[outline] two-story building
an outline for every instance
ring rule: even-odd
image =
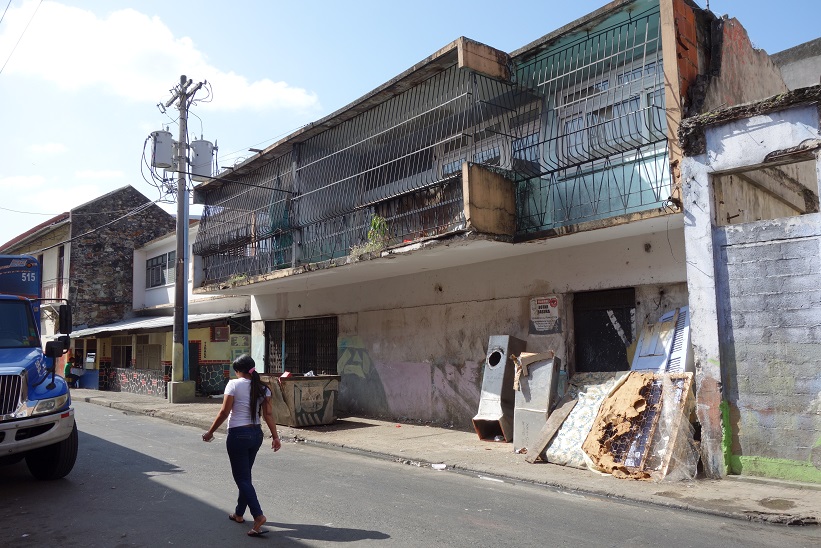
[[[8,254],[29,254],[37,257],[41,265],[42,293],[45,299],[42,309],[42,332],[46,338],[55,334],[55,315],[49,312],[63,300],[72,305],[74,328],[72,350],[77,363],[84,365],[86,373],[81,377],[81,387],[97,388],[98,384],[98,372],[103,356],[94,339],[85,339],[76,335],[84,330],[118,321],[132,315],[132,265],[134,249],[174,229],[174,218],[133,187],[128,185],[88,201],[21,234],[2,246],[0,252]]]
[[[167,387],[171,374],[175,296],[175,270],[178,264],[176,255],[177,243],[176,232],[170,232],[132,249],[132,314],[122,320],[78,331],[73,335],[84,341],[92,341],[95,348],[99,349],[100,389],[167,397]],[[203,396],[222,393],[230,371],[232,358],[250,351],[249,298],[202,295],[192,296],[192,266],[189,262],[187,279],[188,311],[188,378],[196,383],[195,393]],[[189,242],[194,242],[199,228],[199,221],[189,222]]]
[[[270,372],[341,374],[339,407],[349,413],[447,423],[467,429],[477,409],[489,336],[499,334],[524,339],[530,352],[554,351],[572,372],[628,370],[642,326],[691,301],[684,230],[689,218],[681,191],[679,127],[682,117],[787,91],[779,71],[765,52],[753,48],[742,26],[734,19],[720,18],[687,0],[617,0],[509,54],[461,37],[347,106],[299,130],[197,188],[194,199],[206,207],[193,251],[202,265],[195,273],[195,292],[251,296],[252,356]],[[708,474],[723,474],[720,383],[699,373],[712,356],[694,353],[701,445]],[[780,187],[740,198],[726,185],[728,199],[783,203]],[[803,214],[812,206],[789,200]]]

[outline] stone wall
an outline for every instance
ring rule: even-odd
[[[73,321],[75,326],[93,327],[121,320],[131,314],[133,298],[133,253],[135,248],[175,230],[175,219],[155,204],[137,214],[120,219],[126,213],[151,200],[130,186],[126,186],[71,210],[71,235],[73,239],[70,258],[70,283],[69,296],[73,309]]]

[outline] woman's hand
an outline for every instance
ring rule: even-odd
[[[213,441],[214,437],[213,433],[209,432],[205,432],[207,433],[202,434],[202,439],[204,442],[208,442]]]
[[[273,437],[272,442],[272,448],[275,452],[279,450],[281,447],[281,441],[279,437]]]

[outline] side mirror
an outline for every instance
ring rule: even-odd
[[[70,305],[63,304],[59,306],[59,332],[65,335],[67,335],[71,333],[73,323],[72,318],[72,313]]]
[[[45,355],[50,358],[55,359],[61,356],[65,353],[66,349],[64,342],[63,337],[58,338],[58,339],[46,342],[45,351]]]

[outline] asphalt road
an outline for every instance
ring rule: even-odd
[[[693,547],[821,546],[821,528],[766,525],[557,492],[541,487],[413,466],[317,446],[288,443],[276,454],[264,445],[255,465],[255,481],[270,532],[262,539],[246,538],[247,525],[234,524],[227,519],[236,495],[221,434],[211,443],[202,443],[199,430],[144,416],[132,416],[104,407],[78,402],[76,408],[80,434],[80,452],[76,467],[66,479],[55,482],[39,482],[30,477],[23,463],[0,468],[0,545],[12,547],[54,545],[66,547],[187,546],[228,546],[245,543],[279,546],[317,546],[358,545],[486,547],[509,546],[658,546]]]

